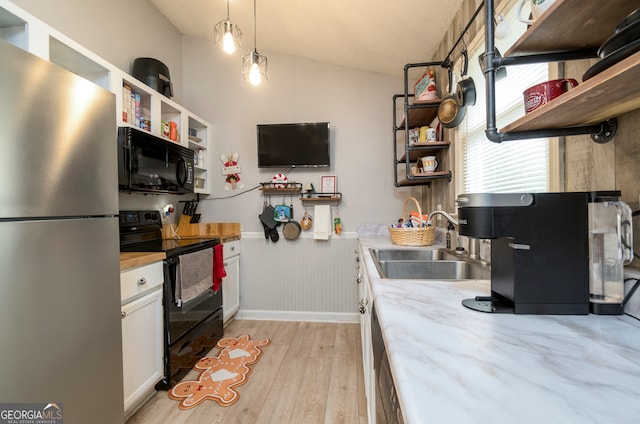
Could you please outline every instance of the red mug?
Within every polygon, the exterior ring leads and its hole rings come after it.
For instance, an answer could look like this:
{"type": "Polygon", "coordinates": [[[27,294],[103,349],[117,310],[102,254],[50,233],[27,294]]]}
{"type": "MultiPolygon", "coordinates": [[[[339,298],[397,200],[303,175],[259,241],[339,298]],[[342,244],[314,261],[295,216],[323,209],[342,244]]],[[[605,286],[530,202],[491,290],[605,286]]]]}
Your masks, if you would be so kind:
{"type": "Polygon", "coordinates": [[[524,98],[525,112],[528,113],[547,103],[553,99],[568,91],[572,88],[576,87],[579,83],[574,79],[558,79],[545,82],[532,86],[523,92],[524,98]]]}

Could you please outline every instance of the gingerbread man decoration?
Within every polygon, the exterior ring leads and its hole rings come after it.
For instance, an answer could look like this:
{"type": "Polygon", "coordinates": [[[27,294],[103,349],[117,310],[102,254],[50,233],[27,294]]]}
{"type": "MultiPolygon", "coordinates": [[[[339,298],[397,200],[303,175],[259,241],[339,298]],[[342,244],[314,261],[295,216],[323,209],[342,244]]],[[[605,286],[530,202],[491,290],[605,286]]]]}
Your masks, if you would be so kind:
{"type": "Polygon", "coordinates": [[[240,180],[240,175],[239,177],[240,169],[238,162],[239,156],[237,152],[234,152],[230,158],[223,154],[221,156],[221,160],[224,166],[223,169],[223,174],[226,174],[225,185],[224,189],[227,191],[232,190],[238,189],[242,189],[244,185],[240,180]]]}
{"type": "Polygon", "coordinates": [[[216,400],[220,406],[228,406],[238,401],[239,395],[234,388],[247,382],[251,371],[248,365],[257,362],[262,352],[260,348],[270,344],[270,339],[250,340],[248,335],[243,335],[236,338],[223,338],[216,344],[221,350],[216,357],[204,357],[197,362],[193,369],[202,370],[198,380],[180,382],[168,392],[169,398],[180,401],[179,409],[188,409],[198,405],[207,399],[216,400]]]}

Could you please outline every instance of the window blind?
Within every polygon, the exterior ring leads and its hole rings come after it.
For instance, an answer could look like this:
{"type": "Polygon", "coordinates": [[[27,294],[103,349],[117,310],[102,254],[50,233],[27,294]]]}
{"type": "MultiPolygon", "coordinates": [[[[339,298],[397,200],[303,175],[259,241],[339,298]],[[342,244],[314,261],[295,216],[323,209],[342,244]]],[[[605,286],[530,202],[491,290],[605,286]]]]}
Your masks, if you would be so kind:
{"type": "MultiPolygon", "coordinates": [[[[478,57],[484,50],[484,43],[482,39],[469,54],[469,66],[468,73],[476,84],[477,98],[475,106],[467,107],[465,120],[458,130],[458,138],[461,143],[463,192],[536,192],[549,191],[549,142],[547,138],[493,143],[485,137],[486,118],[486,96],[485,79],[479,66],[478,57]]],[[[501,128],[524,115],[523,91],[531,86],[549,79],[548,65],[544,63],[527,65],[511,66],[507,68],[507,77],[496,83],[496,113],[497,127],[501,128]]],[[[497,47],[502,53],[519,37],[526,27],[515,20],[513,10],[504,19],[511,24],[512,31],[507,39],[495,41],[497,47]],[[520,33],[514,30],[522,27],[520,33]]]]}

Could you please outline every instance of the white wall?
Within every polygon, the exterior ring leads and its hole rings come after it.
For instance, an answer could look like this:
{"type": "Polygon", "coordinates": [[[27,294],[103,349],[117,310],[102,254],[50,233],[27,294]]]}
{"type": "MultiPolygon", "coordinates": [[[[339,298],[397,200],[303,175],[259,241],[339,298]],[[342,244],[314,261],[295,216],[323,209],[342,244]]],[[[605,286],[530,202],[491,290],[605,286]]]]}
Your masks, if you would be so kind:
{"type": "Polygon", "coordinates": [[[124,71],[129,72],[132,61],[138,57],[154,57],[168,66],[174,87],[174,98],[178,103],[182,103],[182,58],[181,33],[147,0],[110,0],[106,1],[86,0],[12,0],[15,4],[124,71]]]}
{"type": "MultiPolygon", "coordinates": [[[[271,180],[273,174],[286,169],[257,169],[256,124],[329,121],[331,125],[331,169],[310,170],[296,169],[287,174],[289,179],[305,184],[311,181],[318,189],[321,175],[337,175],[337,189],[344,197],[339,209],[344,231],[354,231],[357,223],[392,223],[400,216],[404,201],[410,192],[419,197],[419,189],[395,188],[393,184],[392,95],[402,90],[402,79],[350,69],[319,62],[261,51],[269,60],[269,82],[255,88],[243,80],[241,73],[241,55],[227,56],[208,40],[184,36],[183,48],[185,88],[184,99],[189,108],[213,124],[215,148],[210,153],[214,195],[201,203],[201,211],[206,221],[240,221],[245,231],[263,231],[258,219],[263,207],[263,194],[257,190],[229,199],[219,199],[241,191],[224,191],[224,177],[221,173],[220,155],[238,152],[240,156],[241,177],[246,189],[271,180]]],[[[294,215],[300,219],[303,210],[300,201],[293,197],[294,215]]],[[[272,196],[273,203],[282,203],[282,196],[272,196]]]]}
{"type": "MultiPolygon", "coordinates": [[[[165,63],[170,69],[176,95],[174,99],[214,125],[215,148],[210,151],[214,194],[211,198],[233,194],[223,190],[224,180],[219,171],[219,155],[236,151],[240,154],[241,176],[247,188],[269,180],[277,170],[257,170],[255,125],[259,123],[331,121],[332,169],[290,172],[289,178],[303,183],[312,182],[318,187],[321,175],[337,175],[338,189],[345,196],[340,208],[344,231],[354,231],[357,223],[383,223],[395,221],[401,213],[404,200],[410,193],[420,198],[420,188],[394,188],[392,160],[392,95],[402,90],[402,79],[261,51],[269,57],[270,81],[258,88],[249,85],[241,77],[241,55],[226,56],[209,40],[181,36],[177,30],[148,0],[103,2],[76,0],[43,1],[39,0],[15,0],[16,4],[127,72],[134,57],[152,56],[165,63]]],[[[210,221],[239,221],[247,231],[261,231],[257,215],[261,212],[263,197],[259,191],[255,191],[229,200],[206,200],[201,205],[204,219],[210,221]]],[[[139,207],[147,202],[154,208],[176,199],[121,197],[121,207],[139,207]]],[[[293,203],[297,218],[302,216],[302,207],[297,198],[293,203]]],[[[250,46],[246,45],[243,53],[249,52],[250,46]]]]}
{"type": "MultiPolygon", "coordinates": [[[[295,170],[289,174],[289,179],[304,183],[313,182],[318,188],[321,175],[337,175],[337,188],[345,197],[339,206],[344,232],[353,232],[359,223],[394,223],[400,215],[406,197],[412,195],[420,198],[420,188],[394,188],[393,167],[392,95],[402,90],[402,79],[360,71],[313,61],[264,52],[269,58],[270,82],[256,88],[246,83],[241,76],[241,56],[226,57],[208,40],[182,36],[147,0],[106,2],[15,0],[19,6],[115,65],[127,71],[134,57],[146,56],[155,57],[169,66],[176,93],[175,100],[213,124],[213,147],[208,151],[214,195],[202,201],[200,208],[203,221],[240,221],[245,232],[251,232],[258,250],[241,258],[241,294],[247,304],[254,308],[253,314],[276,317],[278,313],[295,313],[298,320],[311,312],[314,317],[337,313],[357,317],[357,288],[353,280],[354,265],[350,254],[340,250],[354,236],[345,234],[344,240],[333,240],[323,244],[304,237],[294,242],[282,241],[276,246],[258,237],[262,229],[258,218],[264,198],[258,190],[225,200],[219,198],[238,193],[223,191],[224,179],[220,172],[219,156],[237,151],[240,155],[241,177],[247,189],[269,180],[277,170],[261,170],[257,168],[256,123],[327,121],[331,122],[332,168],[319,170],[295,170]],[[260,272],[268,255],[276,255],[287,248],[297,253],[286,269],[278,272],[278,289],[288,293],[299,293],[301,277],[307,289],[321,287],[326,277],[346,291],[337,302],[334,293],[323,292],[313,297],[313,303],[302,305],[296,296],[278,296],[265,304],[251,301],[250,295],[260,296],[263,282],[260,272]],[[331,270],[335,277],[316,272],[312,278],[304,273],[309,258],[315,259],[319,268],[331,270]],[[329,251],[333,256],[321,256],[329,251]]],[[[123,194],[120,198],[120,209],[137,208],[161,209],[164,204],[171,202],[177,206],[177,196],[134,196],[123,194]]],[[[293,202],[297,218],[302,217],[302,208],[297,196],[285,202],[293,202]]],[[[282,197],[273,197],[273,203],[281,203],[282,197]]]]}

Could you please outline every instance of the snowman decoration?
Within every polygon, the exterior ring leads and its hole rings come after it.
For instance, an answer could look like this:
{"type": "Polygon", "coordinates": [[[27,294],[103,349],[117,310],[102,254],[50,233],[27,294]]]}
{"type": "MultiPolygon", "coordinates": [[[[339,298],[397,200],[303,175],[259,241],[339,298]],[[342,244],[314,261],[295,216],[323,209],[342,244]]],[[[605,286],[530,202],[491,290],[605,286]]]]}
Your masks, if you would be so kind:
{"type": "Polygon", "coordinates": [[[226,175],[224,191],[232,190],[241,189],[245,186],[240,180],[239,172],[241,172],[238,163],[239,154],[235,152],[229,157],[223,154],[220,157],[223,164],[222,173],[224,175],[226,175]]]}

